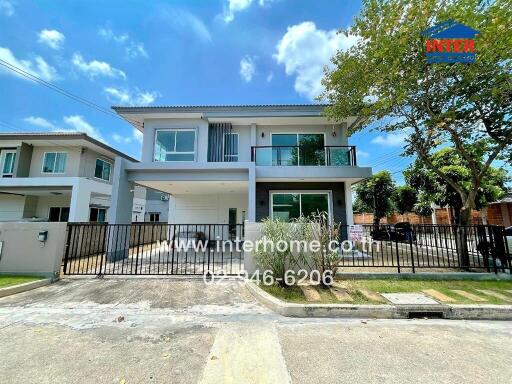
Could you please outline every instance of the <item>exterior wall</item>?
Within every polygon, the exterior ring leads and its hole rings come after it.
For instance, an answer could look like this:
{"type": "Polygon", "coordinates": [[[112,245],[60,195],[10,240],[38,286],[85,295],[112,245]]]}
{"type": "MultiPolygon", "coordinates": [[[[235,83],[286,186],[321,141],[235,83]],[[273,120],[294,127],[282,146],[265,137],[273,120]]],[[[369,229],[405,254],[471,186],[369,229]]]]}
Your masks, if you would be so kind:
{"type": "Polygon", "coordinates": [[[242,223],[243,217],[243,211],[248,212],[248,199],[247,194],[212,194],[210,195],[180,195],[170,196],[169,205],[169,223],[184,224],[228,224],[228,212],[229,208],[237,208],[237,223],[242,223]]]}
{"type": "Polygon", "coordinates": [[[345,199],[345,186],[343,182],[256,182],[256,221],[260,221],[270,215],[270,192],[276,190],[302,190],[306,191],[319,190],[327,190],[332,192],[332,206],[333,220],[338,223],[346,224],[347,217],[345,199]]]}
{"type": "Polygon", "coordinates": [[[25,201],[23,213],[23,218],[32,218],[36,217],[37,206],[38,200],[37,196],[25,196],[25,201]]]}
{"type": "Polygon", "coordinates": [[[30,168],[29,177],[69,177],[78,176],[80,173],[80,162],[82,149],[79,147],[74,148],[53,146],[54,147],[34,147],[32,153],[32,158],[30,168]],[[42,173],[42,169],[44,154],[46,152],[67,152],[67,158],[65,170],[63,174],[42,173]]]}
{"type": "Polygon", "coordinates": [[[348,145],[348,142],[346,134],[346,129],[340,125],[334,125],[334,131],[336,134],[335,138],[332,135],[333,129],[333,125],[258,125],[256,131],[256,141],[258,146],[264,146],[272,145],[271,140],[272,133],[325,133],[325,145],[348,145]],[[261,136],[263,132],[264,137],[261,136]]]}
{"type": "Polygon", "coordinates": [[[236,125],[232,127],[232,133],[238,133],[239,141],[239,162],[251,162],[251,126],[247,125],[236,125]]]}
{"type": "Polygon", "coordinates": [[[11,274],[34,275],[49,277],[57,277],[59,272],[64,250],[66,231],[66,223],[41,223],[0,223],[0,239],[3,243],[2,256],[0,263],[0,274],[11,274]],[[38,235],[40,231],[48,231],[47,242],[42,242],[38,241],[38,235]]]}
{"type": "Polygon", "coordinates": [[[112,173],[114,166],[114,160],[110,158],[88,149],[84,149],[84,151],[80,158],[79,172],[78,176],[83,177],[88,177],[92,178],[97,181],[112,184],[112,173]],[[96,161],[97,158],[110,162],[111,166],[111,176],[109,182],[95,177],[95,173],[96,161]]]}
{"type": "Polygon", "coordinates": [[[151,199],[148,198],[146,201],[145,210],[146,213],[144,217],[145,221],[149,221],[149,213],[160,213],[160,222],[167,223],[169,218],[169,201],[163,201],[159,198],[151,199]]]}
{"type": "Polygon", "coordinates": [[[19,220],[23,217],[23,213],[25,202],[25,196],[14,195],[4,194],[0,194],[0,221],[8,221],[19,220]]]}
{"type": "Polygon", "coordinates": [[[70,207],[71,195],[60,195],[58,196],[39,196],[37,199],[36,217],[41,218],[48,219],[49,211],[50,207],[70,207]]]}
{"type": "Polygon", "coordinates": [[[33,147],[25,143],[21,143],[21,145],[17,148],[14,169],[14,173],[15,177],[28,177],[30,170],[31,159],[32,157],[33,147]]]}
{"type": "Polygon", "coordinates": [[[141,161],[145,163],[153,163],[154,155],[155,132],[159,129],[196,129],[196,162],[207,163],[208,131],[208,122],[199,118],[195,119],[188,118],[190,119],[151,119],[145,120],[141,161]]]}

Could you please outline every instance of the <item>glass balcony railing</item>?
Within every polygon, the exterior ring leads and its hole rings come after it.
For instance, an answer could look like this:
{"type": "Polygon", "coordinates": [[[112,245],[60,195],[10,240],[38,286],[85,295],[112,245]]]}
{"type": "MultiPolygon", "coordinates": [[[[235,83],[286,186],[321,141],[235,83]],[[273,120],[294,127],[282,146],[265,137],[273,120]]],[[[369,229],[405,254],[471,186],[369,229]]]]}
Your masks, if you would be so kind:
{"type": "Polygon", "coordinates": [[[251,159],[259,166],[356,166],[356,150],[355,146],[326,146],[320,147],[314,146],[253,146],[251,159]]]}

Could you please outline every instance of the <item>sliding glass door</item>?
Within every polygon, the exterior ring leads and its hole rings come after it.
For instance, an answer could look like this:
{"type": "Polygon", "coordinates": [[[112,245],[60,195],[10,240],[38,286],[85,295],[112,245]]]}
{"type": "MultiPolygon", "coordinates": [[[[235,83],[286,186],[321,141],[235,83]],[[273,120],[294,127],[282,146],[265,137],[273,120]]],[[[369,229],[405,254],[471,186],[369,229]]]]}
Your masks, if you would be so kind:
{"type": "Polygon", "coordinates": [[[282,166],[299,165],[303,166],[316,165],[325,165],[324,134],[320,133],[304,134],[272,134],[272,165],[282,166]]]}

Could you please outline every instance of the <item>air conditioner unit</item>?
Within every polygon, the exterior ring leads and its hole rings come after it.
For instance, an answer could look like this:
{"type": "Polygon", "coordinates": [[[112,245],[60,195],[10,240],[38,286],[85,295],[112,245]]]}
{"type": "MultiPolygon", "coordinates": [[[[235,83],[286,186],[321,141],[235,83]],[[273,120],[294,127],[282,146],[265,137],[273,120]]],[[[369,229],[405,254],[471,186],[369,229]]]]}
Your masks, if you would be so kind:
{"type": "Polygon", "coordinates": [[[167,195],[161,195],[160,197],[161,201],[167,201],[169,200],[169,196],[167,195]]]}

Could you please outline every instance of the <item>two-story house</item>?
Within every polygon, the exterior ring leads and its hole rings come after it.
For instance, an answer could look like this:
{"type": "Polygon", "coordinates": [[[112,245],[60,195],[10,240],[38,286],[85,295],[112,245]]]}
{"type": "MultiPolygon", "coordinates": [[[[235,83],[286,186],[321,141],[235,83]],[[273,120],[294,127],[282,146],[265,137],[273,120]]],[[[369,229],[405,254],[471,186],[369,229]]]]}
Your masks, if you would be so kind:
{"type": "MultiPolygon", "coordinates": [[[[115,157],[134,164],[136,160],[95,139],[88,136],[84,133],[0,133],[0,221],[39,220],[44,221],[99,222],[108,220],[113,178],[112,179],[115,157]]],[[[129,212],[133,212],[130,204],[129,212]]]]}
{"type": "Polygon", "coordinates": [[[137,163],[121,157],[115,163],[110,223],[129,223],[131,219],[127,208],[132,204],[134,185],[145,186],[170,194],[168,223],[180,224],[234,224],[259,221],[266,217],[280,218],[286,221],[321,210],[327,212],[333,221],[352,224],[351,184],[371,175],[371,168],[357,166],[356,147],[349,146],[346,127],[350,121],[333,124],[323,114],[324,105],[249,105],[245,106],[181,106],[159,107],[112,107],[119,115],[143,127],[142,159],[137,163]]]}

